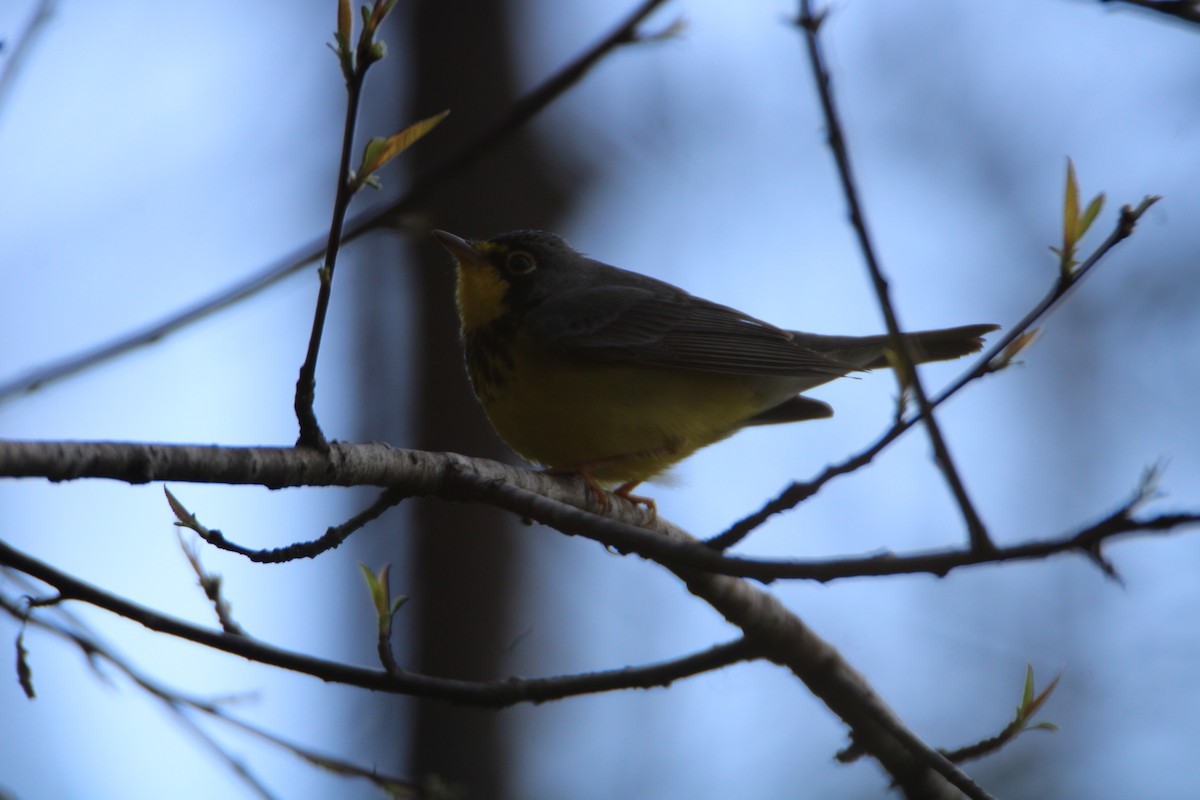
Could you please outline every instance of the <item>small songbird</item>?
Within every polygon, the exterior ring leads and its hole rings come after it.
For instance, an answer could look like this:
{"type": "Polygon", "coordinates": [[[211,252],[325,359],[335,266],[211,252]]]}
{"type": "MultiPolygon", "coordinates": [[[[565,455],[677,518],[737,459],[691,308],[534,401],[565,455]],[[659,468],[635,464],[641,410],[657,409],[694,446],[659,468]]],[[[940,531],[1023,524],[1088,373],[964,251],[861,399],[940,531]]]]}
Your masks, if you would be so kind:
{"type": "MultiPolygon", "coordinates": [[[[782,329],[726,306],[702,299],[663,281],[601,263],[574,251],[559,235],[525,229],[482,241],[469,241],[440,230],[433,234],[457,261],[457,298],[467,369],[476,394],[499,436],[522,458],[558,473],[580,473],[606,503],[599,485],[617,486],[616,495],[652,506],[652,502],[629,494],[636,485],[659,475],[689,455],[748,426],[800,421],[832,416],[831,406],[801,393],[852,372],[889,366],[887,336],[829,336],[782,329]]],[[[999,326],[978,324],[906,334],[906,346],[917,363],[954,359],[982,349],[982,337],[999,326]]]]}

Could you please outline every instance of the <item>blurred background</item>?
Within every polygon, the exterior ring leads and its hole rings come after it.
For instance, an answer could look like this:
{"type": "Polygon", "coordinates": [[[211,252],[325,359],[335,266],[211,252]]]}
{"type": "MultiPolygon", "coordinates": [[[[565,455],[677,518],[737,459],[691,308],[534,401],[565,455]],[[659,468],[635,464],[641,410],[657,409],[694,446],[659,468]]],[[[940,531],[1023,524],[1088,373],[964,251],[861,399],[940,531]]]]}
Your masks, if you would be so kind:
{"type": "MultiPolygon", "coordinates": [[[[1200,336],[1197,218],[1200,213],[1200,29],[1114,4],[1066,0],[997,3],[838,2],[822,32],[869,220],[903,325],[913,328],[1019,320],[1054,280],[1065,160],[1073,158],[1085,198],[1104,190],[1109,201],[1083,251],[1111,231],[1120,204],[1166,197],[1056,316],[1018,367],[976,383],[939,414],[971,495],[1000,543],[1070,532],[1105,515],[1130,496],[1148,465],[1166,464],[1155,512],[1200,508],[1200,428],[1195,422],[1200,336]]],[[[335,2],[58,3],[0,99],[0,382],[169,315],[322,236],[331,206],[344,104],[343,80],[329,51],[335,2]]],[[[875,333],[883,328],[839,192],[792,2],[671,1],[642,28],[650,34],[686,20],[673,38],[620,49],[516,137],[424,199],[410,220],[478,238],[521,226],[554,229],[593,257],[664,279],[786,327],[829,333],[875,333]]],[[[997,733],[1012,716],[1027,663],[1043,684],[1061,671],[1063,682],[1042,715],[1061,730],[1031,733],[968,770],[999,797],[1175,798],[1200,795],[1196,745],[1200,537],[1195,532],[1122,541],[1108,548],[1123,584],[1075,556],[921,576],[775,585],[772,590],[855,663],[911,728],[935,746],[957,747],[997,733]]],[[[440,776],[475,798],[865,798],[885,795],[887,778],[872,764],[836,765],[845,729],[784,670],[745,664],[659,690],[611,694],[495,713],[336,687],[207,651],[82,607],[73,610],[148,675],[192,696],[235,698],[230,711],[308,748],[392,773],[440,776]]],[[[392,590],[413,597],[395,622],[401,665],[445,677],[545,676],[645,663],[703,649],[736,633],[663,570],[494,511],[413,499],[318,560],[266,567],[203,548],[244,628],[279,647],[374,666],[374,622],[357,564],[393,562],[392,590]]],[[[242,304],[101,368],[0,404],[0,437],[287,445],[297,436],[291,401],[317,288],[309,268],[242,304]]],[[[318,377],[316,411],[329,437],[508,458],[469,393],[460,362],[448,258],[425,238],[383,233],[343,251],[318,377]]],[[[401,2],[383,34],[390,53],[368,78],[361,140],[450,107],[448,121],[383,173],[384,189],[354,208],[387,201],[494,121],[504,108],[608,31],[633,4],[610,2],[401,2]]],[[[27,701],[14,678],[0,683],[0,796],[27,798],[255,797],[254,792],[130,681],[42,632],[25,636],[38,699],[27,701]]],[[[5,541],[111,592],[203,624],[215,624],[181,552],[160,484],[0,482],[0,530],[5,541]]],[[[896,388],[890,374],[872,374],[815,391],[838,410],[833,420],[749,431],[698,454],[653,492],[661,514],[699,536],[717,533],[781,490],[872,442],[889,424],[896,388]]],[[[958,514],[917,430],[865,469],[755,533],[741,553],[800,558],[957,546],[964,538],[958,514]]],[[[274,547],[317,536],[370,503],[373,491],[170,486],[199,519],[249,547],[274,547]]],[[[279,798],[378,798],[370,784],[333,777],[233,729],[201,723],[279,798]]],[[[11,0],[0,6],[1,68],[39,3],[11,0]]],[[[923,367],[928,388],[948,383],[962,364],[923,367]]],[[[29,591],[5,573],[0,589],[9,598],[29,591]]],[[[1,616],[0,642],[12,642],[19,626],[1,616]]]]}

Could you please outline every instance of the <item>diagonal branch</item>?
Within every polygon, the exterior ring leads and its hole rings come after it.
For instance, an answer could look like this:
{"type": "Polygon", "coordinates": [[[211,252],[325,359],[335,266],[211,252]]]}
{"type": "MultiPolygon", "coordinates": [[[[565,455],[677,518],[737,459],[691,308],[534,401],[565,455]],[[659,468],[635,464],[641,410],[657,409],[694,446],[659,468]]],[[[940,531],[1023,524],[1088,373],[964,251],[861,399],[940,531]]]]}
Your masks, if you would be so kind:
{"type": "MultiPolygon", "coordinates": [[[[831,647],[772,596],[737,579],[672,567],[693,593],[705,600],[745,633],[745,639],[667,665],[652,665],[640,671],[653,683],[751,657],[766,657],[790,669],[850,727],[856,745],[885,765],[891,775],[914,797],[949,797],[945,790],[950,783],[974,798],[988,797],[951,763],[908,731],[859,674],[831,647]]],[[[56,603],[73,598],[135,620],[148,628],[268,664],[366,688],[432,697],[469,705],[496,706],[526,701],[538,702],[579,693],[629,687],[635,670],[536,680],[511,679],[487,682],[472,682],[365,669],[285,651],[246,637],[199,627],[109,594],[0,542],[0,563],[48,583],[60,593],[56,603]]]]}
{"type": "Polygon", "coordinates": [[[257,662],[305,674],[327,681],[392,693],[435,698],[462,705],[497,708],[528,702],[537,703],[606,691],[667,686],[674,681],[743,661],[761,657],[759,647],[742,637],[686,656],[646,665],[574,675],[530,679],[513,677],[490,681],[470,681],[435,677],[409,672],[393,672],[359,667],[285,650],[250,637],[202,627],[117,596],[32,557],[0,540],[0,563],[52,586],[60,593],[54,603],[70,600],[83,602],[134,621],[151,630],[183,639],[257,662]]]}
{"type": "MultiPolygon", "coordinates": [[[[478,136],[439,165],[415,180],[408,190],[397,199],[354,216],[347,222],[341,242],[347,244],[373,230],[395,226],[400,218],[424,201],[427,195],[477,162],[581,80],[607,56],[621,46],[656,39],[638,35],[639,26],[666,0],[644,0],[610,32],[510,107],[504,115],[478,136]]],[[[322,258],[326,250],[326,236],[320,236],[283,256],[256,273],[197,303],[141,329],[16,376],[0,384],[0,403],[70,377],[135,349],[155,343],[175,332],[254,295],[322,258]]]]}
{"type": "Polygon", "coordinates": [[[95,669],[97,660],[101,659],[114,667],[139,688],[163,705],[179,724],[191,733],[252,791],[266,800],[276,797],[247,767],[242,753],[236,752],[205,730],[195,715],[206,716],[260,739],[322,769],[367,780],[382,788],[393,791],[397,797],[419,797],[415,785],[401,778],[380,773],[376,768],[363,767],[304,747],[230,714],[219,701],[201,699],[173,689],[146,674],[129,659],[101,640],[83,624],[60,608],[61,619],[53,619],[43,614],[30,617],[24,609],[0,593],[0,609],[51,635],[71,643],[81,651],[95,669]]]}
{"type": "MultiPolygon", "coordinates": [[[[628,503],[610,502],[611,519],[594,513],[599,504],[583,481],[562,479],[455,454],[397,450],[378,444],[333,444],[328,457],[308,448],[231,448],[105,443],[0,442],[0,476],[37,475],[59,480],[90,476],[140,482],[155,480],[252,483],[274,486],[363,484],[389,486],[402,495],[432,495],[448,500],[489,503],[664,565],[744,633],[754,653],[788,667],[849,726],[856,746],[880,761],[911,796],[942,796],[943,778],[973,797],[986,796],[952,765],[909,732],[848,663],[775,598],[732,574],[767,581],[790,576],[824,580],[851,575],[927,571],[939,574],[962,564],[1035,557],[1071,550],[1087,552],[1103,565],[1101,545],[1116,534],[1139,531],[1163,531],[1200,524],[1200,514],[1174,514],[1139,520],[1132,515],[1144,492],[1098,523],[1062,540],[1005,548],[989,554],[970,549],[897,558],[882,557],[834,562],[767,561],[723,556],[659,518],[651,531],[622,521],[640,519],[642,510],[628,503]]],[[[574,678],[476,683],[358,668],[283,651],[247,637],[199,628],[112,596],[0,543],[0,562],[53,585],[65,599],[80,599],[142,622],[146,627],[270,664],[366,688],[411,693],[475,705],[498,705],[563,697],[579,688],[574,678]]]]}
{"type": "MultiPolygon", "coordinates": [[[[1116,225],[1109,235],[1084,262],[1070,272],[1060,272],[1057,280],[1046,295],[1019,321],[990,346],[963,375],[931,400],[931,408],[936,408],[972,382],[995,370],[998,359],[1036,324],[1053,311],[1069,296],[1114,247],[1132,234],[1138,221],[1160,198],[1148,195],[1137,207],[1127,205],[1122,208],[1116,225]]],[[[868,464],[893,441],[923,419],[923,412],[912,417],[898,420],[878,440],[845,461],[827,468],[817,477],[807,482],[794,482],[760,509],[708,540],[709,545],[720,550],[728,549],[776,514],[792,509],[818,492],[827,483],[837,477],[851,473],[868,464]]]]}
{"type": "Polygon", "coordinates": [[[831,88],[831,77],[826,66],[818,34],[824,15],[813,16],[810,0],[801,0],[798,24],[804,31],[811,67],[827,125],[828,143],[836,161],[852,224],[857,236],[886,324],[895,358],[899,361],[895,370],[902,391],[907,387],[912,390],[930,438],[936,461],[956,500],[965,522],[972,547],[986,552],[994,547],[984,525],[967,492],[933,412],[933,408],[914,365],[914,359],[904,343],[898,318],[890,299],[888,284],[880,266],[868,230],[831,88]]]}
{"type": "Polygon", "coordinates": [[[19,73],[33,50],[35,44],[47,27],[55,12],[56,0],[39,0],[25,26],[20,32],[9,41],[3,43],[5,47],[4,65],[0,70],[0,112],[2,112],[19,73]]]}

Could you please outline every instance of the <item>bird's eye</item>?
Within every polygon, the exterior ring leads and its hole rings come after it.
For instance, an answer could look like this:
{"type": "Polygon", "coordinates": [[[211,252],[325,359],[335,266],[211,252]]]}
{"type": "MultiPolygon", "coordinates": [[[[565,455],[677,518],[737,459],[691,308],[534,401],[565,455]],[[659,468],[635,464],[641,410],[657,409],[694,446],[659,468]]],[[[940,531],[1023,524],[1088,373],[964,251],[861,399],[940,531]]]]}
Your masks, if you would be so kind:
{"type": "Polygon", "coordinates": [[[533,272],[537,266],[536,262],[532,256],[522,250],[508,254],[506,261],[507,270],[512,274],[517,275],[523,275],[533,272]]]}

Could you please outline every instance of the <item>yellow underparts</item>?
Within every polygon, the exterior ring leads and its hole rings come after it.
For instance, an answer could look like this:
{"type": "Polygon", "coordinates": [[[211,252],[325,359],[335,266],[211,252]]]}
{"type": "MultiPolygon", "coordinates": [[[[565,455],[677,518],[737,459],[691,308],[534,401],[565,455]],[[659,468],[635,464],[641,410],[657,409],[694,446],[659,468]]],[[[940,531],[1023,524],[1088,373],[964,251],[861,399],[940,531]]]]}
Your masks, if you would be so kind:
{"type": "Polygon", "coordinates": [[[478,396],[499,436],[515,451],[530,462],[557,469],[584,469],[597,481],[606,485],[651,479],[698,449],[731,435],[749,417],[781,401],[786,397],[764,396],[763,387],[748,377],[571,359],[546,351],[518,332],[502,357],[467,357],[478,396]]]}
{"type": "MultiPolygon", "coordinates": [[[[507,284],[495,268],[488,265],[460,265],[456,272],[456,293],[461,322],[464,331],[470,332],[478,329],[503,315],[507,310],[504,300],[507,284]]],[[[486,243],[481,243],[476,248],[487,248],[486,243]]]]}

